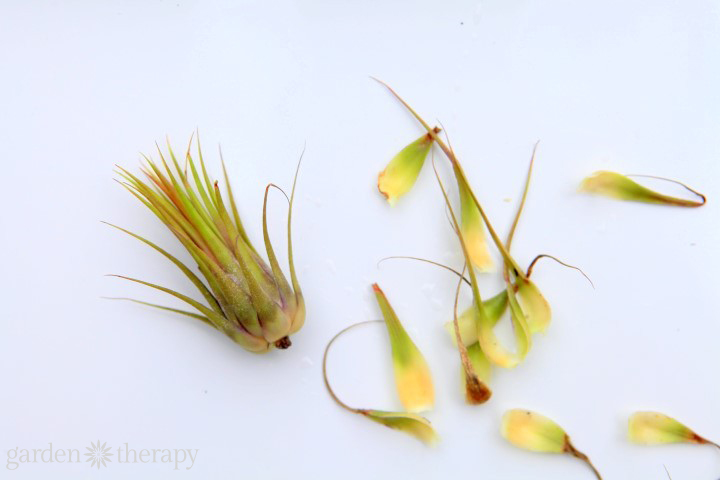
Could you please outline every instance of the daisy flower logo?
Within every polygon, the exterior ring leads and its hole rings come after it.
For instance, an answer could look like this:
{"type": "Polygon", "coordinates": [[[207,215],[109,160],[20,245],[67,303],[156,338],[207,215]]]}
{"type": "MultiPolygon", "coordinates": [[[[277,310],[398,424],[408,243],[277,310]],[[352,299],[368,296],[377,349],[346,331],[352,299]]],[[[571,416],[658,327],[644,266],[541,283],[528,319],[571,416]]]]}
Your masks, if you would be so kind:
{"type": "Polygon", "coordinates": [[[101,444],[99,440],[95,443],[91,442],[91,447],[85,447],[89,452],[84,454],[87,456],[86,462],[91,462],[91,467],[96,466],[99,470],[101,465],[107,467],[106,462],[110,462],[112,461],[109,457],[113,455],[113,453],[109,453],[111,449],[111,447],[106,448],[107,442],[101,444]]]}

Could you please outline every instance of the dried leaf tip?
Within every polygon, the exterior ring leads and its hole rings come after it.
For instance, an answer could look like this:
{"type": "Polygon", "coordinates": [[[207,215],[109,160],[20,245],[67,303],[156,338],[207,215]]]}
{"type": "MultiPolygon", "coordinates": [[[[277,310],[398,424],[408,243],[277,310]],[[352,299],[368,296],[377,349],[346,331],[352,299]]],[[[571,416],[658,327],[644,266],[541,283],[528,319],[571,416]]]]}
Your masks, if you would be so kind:
{"type": "Polygon", "coordinates": [[[392,352],[392,359],[397,390],[403,407],[410,412],[419,412],[431,410],[434,405],[434,390],[431,373],[425,359],[404,328],[384,293],[376,283],[372,287],[385,322],[389,336],[392,352]]]}
{"type": "Polygon", "coordinates": [[[639,184],[625,175],[608,171],[599,171],[581,181],[579,191],[584,192],[598,194],[622,200],[685,207],[700,207],[706,203],[706,197],[702,194],[682,183],[674,180],[647,175],[632,175],[639,177],[655,178],[678,184],[699,197],[700,201],[682,199],[662,194],[639,184]]]}
{"type": "Polygon", "coordinates": [[[575,448],[571,442],[569,437],[562,427],[550,419],[540,414],[526,410],[515,409],[507,412],[503,417],[501,431],[504,438],[512,444],[520,448],[534,452],[551,453],[562,453],[569,454],[585,462],[592,470],[598,479],[602,477],[587,456],[575,448]]]}
{"type": "MultiPolygon", "coordinates": [[[[411,143],[404,148],[391,160],[387,166],[378,176],[378,188],[380,192],[387,200],[390,205],[394,206],[400,197],[406,194],[414,185],[432,145],[434,140],[431,134],[427,133],[411,143]]],[[[439,133],[440,129],[435,127],[434,132],[439,133]]]]}
{"type": "Polygon", "coordinates": [[[628,425],[628,432],[629,440],[634,443],[644,445],[655,445],[675,443],[684,443],[707,444],[713,445],[720,449],[719,445],[702,437],[686,426],[673,418],[661,413],[645,411],[635,413],[630,417],[628,425]]]}
{"type": "Polygon", "coordinates": [[[463,370],[463,385],[465,389],[465,394],[466,402],[471,405],[478,405],[486,403],[492,397],[492,390],[485,384],[491,373],[491,368],[490,363],[479,345],[471,350],[465,346],[459,324],[458,315],[458,305],[460,289],[462,285],[464,271],[467,265],[465,265],[458,281],[455,296],[453,312],[453,330],[455,337],[455,341],[460,355],[461,363],[463,370]]]}
{"type": "Polygon", "coordinates": [[[375,422],[390,428],[404,432],[414,437],[428,445],[435,445],[439,440],[439,438],[428,420],[416,414],[403,412],[392,412],[370,409],[361,409],[352,407],[342,401],[333,390],[330,384],[327,373],[327,359],[329,350],[335,341],[342,335],[348,331],[358,326],[370,323],[374,323],[379,321],[365,321],[347,327],[336,334],[328,343],[324,352],[322,370],[324,383],[329,394],[334,401],[342,408],[352,413],[361,415],[375,422]]]}

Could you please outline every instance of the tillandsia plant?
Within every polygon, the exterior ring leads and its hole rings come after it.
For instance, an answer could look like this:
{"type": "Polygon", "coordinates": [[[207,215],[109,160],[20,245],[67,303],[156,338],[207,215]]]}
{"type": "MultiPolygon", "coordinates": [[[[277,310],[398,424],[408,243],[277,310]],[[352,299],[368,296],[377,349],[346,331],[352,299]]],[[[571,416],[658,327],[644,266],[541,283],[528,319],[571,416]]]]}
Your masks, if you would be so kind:
{"type": "Polygon", "coordinates": [[[514,409],[506,412],[503,417],[501,431],[503,437],[512,444],[523,449],[535,452],[569,454],[583,461],[590,467],[597,478],[601,480],[601,475],[592,463],[587,455],[581,452],[574,447],[567,433],[557,424],[549,418],[534,412],[518,409],[514,409]]]}
{"type": "Polygon", "coordinates": [[[583,192],[603,195],[620,200],[685,207],[700,207],[706,203],[706,196],[680,182],[662,177],[647,175],[625,175],[608,171],[598,171],[583,180],[580,185],[579,190],[583,192]],[[690,200],[664,195],[641,185],[628,177],[641,177],[658,179],[678,184],[699,197],[701,201],[690,200]]]}
{"type": "Polygon", "coordinates": [[[643,445],[656,445],[678,443],[686,443],[710,445],[714,446],[720,449],[720,445],[701,436],[696,433],[688,427],[673,418],[661,413],[645,411],[634,413],[630,418],[628,424],[628,437],[631,442],[643,445]]]}
{"type": "MultiPolygon", "coordinates": [[[[325,349],[323,359],[323,377],[325,385],[332,399],[342,408],[352,413],[360,415],[387,427],[407,433],[428,445],[434,445],[439,441],[439,437],[428,420],[415,413],[388,411],[351,407],[339,398],[330,385],[327,372],[327,358],[331,347],[340,336],[352,329],[361,325],[382,322],[377,319],[353,324],[337,333],[328,343],[325,349]]],[[[397,383],[401,399],[410,400],[411,407],[415,405],[417,400],[425,407],[428,402],[428,397],[432,403],[432,387],[430,383],[429,398],[427,387],[429,380],[425,361],[414,352],[414,345],[407,335],[395,335],[390,331],[396,327],[388,325],[396,372],[398,367],[395,361],[395,352],[410,352],[410,364],[415,365],[416,372],[411,371],[413,367],[406,366],[401,368],[400,378],[405,378],[416,385],[409,388],[411,392],[423,392],[415,397],[407,397],[401,390],[403,383],[397,383]],[[424,388],[418,389],[417,385],[422,385],[424,388]]]]}
{"type": "Polygon", "coordinates": [[[267,226],[267,202],[270,185],[265,190],[263,209],[263,234],[268,263],[264,260],[249,239],[239,215],[224,164],[223,168],[227,199],[223,199],[218,182],[211,180],[206,168],[198,139],[197,152],[199,168],[191,154],[192,138],[182,166],[168,144],[169,162],[158,147],[159,163],[144,156],[146,164],[140,169],[148,180],[143,180],[122,167],[118,167],[119,182],[161,220],[187,250],[204,278],[205,282],[173,255],[145,238],[121,228],[116,227],[145,243],[166,257],[186,275],[199,291],[209,306],[168,288],[133,278],[118,276],[170,294],[196,309],[198,313],[142,302],[138,302],[198,319],[225,334],[245,349],[254,352],[265,352],[274,347],[284,349],[291,345],[289,336],[301,328],[305,319],[305,303],[294,268],[291,229],[292,209],[299,165],[296,171],[289,202],[288,221],[288,254],[290,281],[283,274],[271,243],[267,226]]]}

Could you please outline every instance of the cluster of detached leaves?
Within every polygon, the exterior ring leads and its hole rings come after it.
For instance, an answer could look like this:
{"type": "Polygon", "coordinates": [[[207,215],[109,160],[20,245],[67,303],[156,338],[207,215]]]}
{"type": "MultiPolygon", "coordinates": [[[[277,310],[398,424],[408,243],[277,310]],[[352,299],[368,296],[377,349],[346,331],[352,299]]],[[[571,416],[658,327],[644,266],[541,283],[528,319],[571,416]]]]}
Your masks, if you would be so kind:
{"type": "MultiPolygon", "coordinates": [[[[455,296],[453,320],[446,325],[458,350],[462,366],[466,401],[475,405],[487,402],[493,396],[489,384],[492,367],[513,368],[523,361],[531,348],[534,334],[544,332],[550,326],[551,310],[550,305],[530,277],[536,260],[548,256],[568,267],[575,268],[545,254],[538,255],[526,270],[522,269],[510,253],[513,238],[527,198],[537,146],[533,150],[521,199],[509,233],[504,242],[499,238],[472,189],[453,148],[440,137],[441,129],[428,124],[399,96],[388,86],[383,83],[420,123],[426,132],[399,152],[378,176],[378,189],[391,206],[412,189],[433,146],[437,145],[451,164],[457,186],[460,208],[457,214],[433,160],[432,166],[464,258],[464,264],[461,271],[428,260],[416,258],[442,267],[455,273],[459,278],[455,296]],[[502,257],[502,273],[506,288],[489,298],[481,296],[477,271],[488,272],[493,268],[487,233],[502,257]],[[508,310],[514,331],[514,348],[506,348],[494,333],[495,326],[508,310]],[[463,282],[470,286],[472,293],[472,304],[458,316],[459,293],[463,282]]],[[[342,407],[392,428],[404,431],[427,443],[435,443],[438,438],[429,421],[416,413],[432,408],[433,398],[432,382],[425,359],[405,331],[383,292],[374,285],[391,343],[397,391],[405,412],[389,412],[353,408],[339,400],[330,387],[325,369],[328,350],[337,337],[354,326],[348,327],[333,338],[326,350],[323,364],[326,384],[331,395],[342,407]]],[[[575,448],[566,432],[555,422],[535,412],[516,409],[507,412],[503,418],[502,434],[511,444],[533,451],[569,454],[587,463],[599,479],[601,475],[586,455],[575,448]]],[[[613,172],[599,171],[581,182],[580,190],[625,200],[697,208],[705,203],[705,197],[685,185],[681,185],[700,197],[700,201],[687,200],[658,193],[643,186],[626,176],[613,172]]],[[[629,439],[637,443],[648,444],[685,442],[717,445],[705,439],[672,418],[653,412],[638,412],[631,417],[629,424],[629,439]]]]}

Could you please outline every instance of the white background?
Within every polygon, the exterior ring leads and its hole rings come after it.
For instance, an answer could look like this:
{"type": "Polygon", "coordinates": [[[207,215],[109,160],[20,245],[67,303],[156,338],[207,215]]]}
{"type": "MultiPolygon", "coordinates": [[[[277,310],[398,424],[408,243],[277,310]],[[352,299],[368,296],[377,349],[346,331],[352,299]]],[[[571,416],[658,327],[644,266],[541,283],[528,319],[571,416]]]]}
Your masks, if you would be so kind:
{"type": "MultiPolygon", "coordinates": [[[[533,454],[508,446],[499,435],[500,416],[507,408],[530,407],[559,421],[608,479],[664,479],[664,464],[676,479],[718,478],[720,452],[698,446],[636,447],[625,441],[626,416],[637,409],[654,409],[674,415],[710,438],[720,439],[718,280],[720,257],[718,219],[720,135],[720,9],[716,1],[438,1],[172,2],[4,2],[0,8],[0,94],[2,305],[0,328],[0,478],[231,478],[235,479],[414,478],[570,479],[593,478],[584,465],[569,457],[533,454]],[[220,173],[216,146],[221,143],[246,225],[259,243],[263,187],[270,180],[288,187],[303,144],[308,146],[299,181],[295,220],[296,259],[308,306],[307,322],[289,350],[256,357],[198,322],[129,303],[105,301],[101,296],[129,296],[177,306],[165,295],[103,275],[128,274],[197,295],[178,270],[150,248],[100,223],[102,219],[127,227],[180,254],[180,246],[154,217],[112,180],[114,163],[137,172],[140,152],[150,153],[167,135],[179,151],[197,126],[213,172],[220,173]],[[541,138],[534,182],[513,249],[522,264],[545,251],[582,266],[595,282],[595,290],[578,274],[548,262],[537,267],[535,278],[554,308],[553,324],[520,367],[495,375],[492,402],[478,408],[463,404],[457,358],[441,325],[450,318],[454,277],[431,266],[398,261],[375,265],[383,255],[418,255],[460,266],[459,248],[448,225],[437,185],[427,164],[414,190],[391,210],[375,189],[376,174],[399,149],[422,133],[418,126],[369,74],[388,81],[430,121],[441,120],[495,226],[504,234],[512,217],[533,143],[541,138]],[[379,317],[368,285],[378,280],[430,363],[438,395],[436,409],[428,414],[443,440],[435,450],[338,408],[324,391],[320,370],[323,346],[334,333],[350,323],[379,317]],[[6,471],[6,451],[15,448],[83,448],[98,439],[114,447],[200,449],[193,469],[176,471],[167,465],[118,465],[91,471],[88,465],[28,464],[6,471]],[[617,202],[574,192],[581,178],[600,168],[678,178],[707,193],[710,202],[702,209],[682,209],[617,202]]],[[[331,356],[330,375],[339,395],[354,406],[397,409],[385,334],[379,325],[366,327],[340,341],[331,356]]],[[[270,204],[272,234],[282,250],[286,207],[280,194],[270,204]]],[[[496,274],[483,282],[488,296],[501,286],[496,274]]]]}

